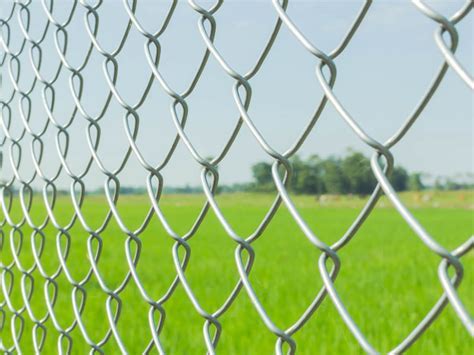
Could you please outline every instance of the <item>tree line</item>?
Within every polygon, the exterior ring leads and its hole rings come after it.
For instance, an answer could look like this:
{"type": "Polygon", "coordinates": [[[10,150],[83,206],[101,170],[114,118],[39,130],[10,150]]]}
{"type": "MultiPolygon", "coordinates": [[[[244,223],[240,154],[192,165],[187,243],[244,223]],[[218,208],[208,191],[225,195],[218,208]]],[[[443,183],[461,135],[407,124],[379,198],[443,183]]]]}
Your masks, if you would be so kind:
{"type": "MultiPolygon", "coordinates": [[[[290,183],[290,187],[293,192],[301,194],[350,194],[363,195],[370,194],[376,185],[377,181],[371,168],[370,160],[360,152],[351,151],[343,158],[333,156],[324,159],[316,155],[310,156],[306,159],[302,159],[298,156],[292,157],[293,176],[290,183]]],[[[425,188],[421,173],[415,173],[409,174],[406,169],[400,166],[394,166],[390,179],[395,190],[399,191],[412,190],[421,190],[425,188]]],[[[270,163],[260,162],[252,166],[253,186],[254,191],[272,191],[274,186],[270,163]]]]}
{"type": "MultiPolygon", "coordinates": [[[[305,159],[295,155],[291,160],[293,172],[289,186],[292,192],[299,194],[321,195],[326,194],[343,194],[366,195],[372,193],[377,181],[371,168],[370,159],[360,152],[349,150],[347,154],[343,157],[332,156],[327,158],[322,158],[316,155],[312,155],[305,159]]],[[[419,191],[427,189],[448,190],[473,189],[474,185],[473,174],[467,174],[467,182],[462,182],[449,178],[436,178],[433,183],[429,185],[425,181],[428,175],[420,172],[408,172],[404,167],[397,165],[393,169],[389,180],[396,191],[419,191]]],[[[219,185],[217,193],[248,192],[274,192],[276,189],[272,174],[272,164],[267,162],[258,162],[251,167],[253,181],[246,183],[239,183],[231,185],[219,185]]],[[[165,188],[165,193],[191,193],[202,192],[201,188],[188,186],[181,188],[165,188]]]]}
{"type": "MultiPolygon", "coordinates": [[[[289,186],[292,192],[299,194],[321,195],[326,194],[343,194],[366,195],[371,193],[376,185],[377,181],[371,168],[370,159],[359,152],[350,150],[345,157],[332,156],[327,158],[322,158],[316,155],[312,155],[305,159],[295,155],[291,160],[293,172],[289,186]]],[[[404,167],[395,165],[389,180],[396,191],[418,191],[426,189],[447,190],[474,189],[474,183],[473,174],[468,174],[468,182],[461,182],[448,178],[436,178],[431,185],[425,183],[426,174],[415,172],[409,173],[404,167]]],[[[274,192],[276,189],[272,174],[272,164],[267,162],[258,162],[251,167],[253,179],[251,182],[228,185],[219,184],[217,193],[250,192],[274,192]]],[[[195,194],[203,191],[201,186],[190,186],[174,187],[165,185],[163,193],[168,194],[195,194]]],[[[143,187],[131,187],[123,186],[119,189],[121,194],[144,194],[147,190],[143,187]]],[[[103,193],[103,189],[99,188],[91,193],[103,193]]]]}

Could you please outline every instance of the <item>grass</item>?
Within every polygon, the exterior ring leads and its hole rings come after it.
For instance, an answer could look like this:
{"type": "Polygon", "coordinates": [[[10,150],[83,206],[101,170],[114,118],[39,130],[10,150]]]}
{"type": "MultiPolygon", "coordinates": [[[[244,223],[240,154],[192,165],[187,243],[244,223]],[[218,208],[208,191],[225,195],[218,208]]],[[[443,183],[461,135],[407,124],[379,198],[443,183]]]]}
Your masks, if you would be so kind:
{"type": "MultiPolygon", "coordinates": [[[[421,242],[384,197],[352,241],[340,253],[342,268],[335,284],[349,311],[369,341],[381,352],[387,352],[403,339],[431,307],[443,292],[436,272],[440,259],[421,242]]],[[[283,205],[265,232],[254,244],[256,259],[250,278],[258,296],[273,321],[281,328],[289,327],[306,308],[323,283],[317,269],[319,252],[303,235],[283,205]]],[[[211,210],[199,230],[190,240],[192,253],[186,274],[197,298],[204,309],[212,313],[220,306],[235,284],[238,277],[234,260],[235,242],[227,235],[211,210]]],[[[473,234],[474,192],[463,192],[407,193],[401,196],[413,213],[437,241],[452,250],[473,234]]],[[[230,310],[220,318],[223,331],[217,350],[223,354],[272,354],[276,338],[264,325],[243,290],[230,310]]],[[[326,299],[312,318],[295,336],[299,354],[356,354],[363,353],[330,301],[326,299]]],[[[161,339],[165,350],[172,354],[205,353],[202,331],[203,320],[193,307],[182,287],[178,286],[174,296],[164,304],[167,316],[161,339]]],[[[153,218],[146,231],[141,236],[143,247],[138,270],[138,274],[148,294],[156,300],[163,295],[175,275],[171,251],[173,242],[157,218],[153,218]]],[[[357,197],[333,197],[318,201],[309,196],[296,196],[294,200],[300,212],[319,237],[328,244],[338,240],[355,217],[365,201],[357,197]]],[[[474,343],[449,304],[435,323],[408,351],[413,354],[471,354],[474,343]]],[[[125,345],[131,354],[141,353],[150,337],[147,319],[148,308],[132,280],[120,296],[123,306],[118,328],[125,345]]],[[[217,196],[218,201],[228,221],[241,236],[250,235],[272,202],[271,195],[237,194],[217,196]]],[[[128,270],[124,249],[126,237],[113,219],[103,235],[103,251],[99,264],[99,269],[108,287],[113,288],[119,285],[128,270]]],[[[171,226],[182,235],[190,228],[204,201],[202,196],[169,195],[162,198],[161,206],[171,226]]],[[[94,278],[86,286],[87,298],[83,319],[90,337],[96,342],[103,337],[108,328],[105,304],[107,298],[94,278]]],[[[32,229],[22,227],[23,237],[5,225],[1,260],[5,265],[12,261],[11,242],[18,247],[21,238],[23,242],[19,260],[25,269],[34,265],[31,250],[32,229]]],[[[86,240],[88,236],[77,224],[71,231],[71,248],[67,263],[72,275],[78,280],[85,275],[88,269],[86,240]]],[[[150,203],[145,196],[122,196],[118,208],[130,229],[138,228],[150,203]]],[[[55,310],[58,321],[64,328],[74,320],[71,297],[72,288],[63,273],[57,278],[59,290],[55,310]]],[[[41,260],[47,272],[52,274],[59,265],[56,249],[56,239],[64,248],[65,240],[50,226],[45,229],[45,247],[41,260]]],[[[468,309],[474,310],[474,252],[462,258],[466,275],[459,292],[468,309]]],[[[107,207],[106,200],[97,196],[87,196],[83,210],[87,223],[96,229],[102,223],[107,207]]],[[[44,302],[44,280],[37,269],[32,273],[35,280],[31,303],[35,316],[41,319],[47,312],[44,302]]],[[[69,199],[61,196],[55,209],[59,224],[66,224],[73,212],[69,199]]],[[[50,318],[45,324],[48,330],[44,346],[44,353],[56,353],[58,336],[50,318]]],[[[17,310],[23,303],[21,292],[21,274],[15,266],[11,300],[17,310]]],[[[32,323],[24,311],[25,327],[20,346],[24,353],[31,353],[33,348],[31,335],[32,323]]],[[[11,346],[11,313],[5,306],[5,320],[1,338],[5,346],[11,346]]],[[[74,340],[73,353],[84,353],[89,350],[77,326],[71,334],[74,340]]],[[[32,217],[39,224],[46,214],[39,196],[34,199],[32,217]]],[[[118,348],[112,337],[103,348],[106,353],[118,353],[118,348]]],[[[16,222],[21,215],[19,203],[16,199],[11,215],[16,222]]],[[[9,286],[11,278],[4,276],[4,285],[9,286]]],[[[30,281],[25,278],[25,289],[31,289],[30,281]]]]}

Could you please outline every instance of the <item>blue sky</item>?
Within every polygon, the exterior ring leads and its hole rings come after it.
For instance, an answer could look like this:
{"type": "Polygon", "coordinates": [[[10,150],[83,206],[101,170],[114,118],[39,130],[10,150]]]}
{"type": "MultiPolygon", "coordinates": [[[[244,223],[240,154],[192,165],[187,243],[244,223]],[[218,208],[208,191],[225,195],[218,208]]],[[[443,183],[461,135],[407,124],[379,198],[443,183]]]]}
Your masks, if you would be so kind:
{"type": "MultiPolygon", "coordinates": [[[[394,133],[418,103],[442,62],[442,56],[432,37],[437,25],[419,12],[411,2],[401,1],[375,1],[360,28],[347,48],[336,60],[338,76],[334,91],[355,119],[373,136],[382,142],[394,133]]],[[[283,26],[275,45],[259,73],[251,81],[253,96],[249,114],[274,149],[282,151],[293,144],[323,95],[315,74],[316,59],[305,50],[283,26]]],[[[397,162],[412,171],[421,171],[434,175],[452,175],[473,171],[473,93],[450,69],[429,105],[403,140],[392,149],[397,162]]],[[[238,117],[238,112],[232,97],[232,81],[212,57],[198,85],[187,101],[190,109],[186,131],[202,156],[213,156],[218,154],[238,117]]],[[[231,66],[240,73],[246,72],[252,67],[274,24],[276,13],[269,1],[229,1],[216,14],[217,26],[216,45],[231,66]]],[[[185,1],[180,2],[169,27],[161,38],[162,50],[160,68],[171,87],[180,92],[186,88],[205,48],[197,27],[199,16],[185,1]]],[[[308,38],[317,46],[327,52],[332,51],[345,33],[363,2],[355,1],[290,1],[288,12],[308,38]]],[[[174,136],[175,130],[169,110],[170,99],[159,85],[155,85],[145,104],[139,111],[141,123],[138,144],[144,156],[154,165],[161,161],[174,136]]],[[[324,157],[334,154],[342,155],[350,148],[370,153],[329,104],[299,153],[303,157],[314,153],[324,157]]],[[[118,90],[128,103],[136,102],[150,72],[143,51],[144,38],[133,29],[122,53],[118,56],[119,68],[118,90]]],[[[250,166],[257,161],[270,161],[245,126],[230,152],[219,167],[222,183],[249,181],[251,177],[250,166]]],[[[101,123],[103,136],[99,154],[110,170],[118,165],[126,146],[126,138],[123,127],[123,109],[114,101],[101,123]]],[[[96,51],[84,72],[85,82],[84,105],[91,114],[97,114],[108,90],[101,66],[103,59],[96,51]]],[[[105,1],[99,13],[101,17],[98,39],[108,49],[115,47],[119,40],[127,19],[120,1],[105,1]]],[[[163,171],[166,184],[173,186],[199,183],[199,168],[184,145],[180,144],[171,162],[163,171]]],[[[89,155],[85,138],[85,120],[79,116],[70,128],[72,138],[69,162],[74,171],[81,171],[89,155]]],[[[84,54],[88,39],[81,8],[70,28],[69,58],[77,65],[84,54]]],[[[457,55],[466,68],[473,69],[473,16],[472,12],[457,27],[461,38],[457,55]]],[[[162,21],[168,1],[140,1],[137,16],[150,31],[156,29],[162,21]]],[[[58,101],[55,113],[59,121],[64,122],[73,105],[67,82],[69,73],[64,70],[59,79],[56,88],[58,101]]],[[[59,163],[54,146],[55,130],[51,128],[44,138],[47,158],[43,165],[46,174],[52,174],[59,163]]],[[[55,51],[51,30],[43,44],[44,76],[50,76],[59,60],[55,51]]],[[[145,172],[133,158],[121,175],[123,185],[144,185],[145,172]]],[[[39,90],[32,94],[32,126],[39,129],[46,121],[39,90]]],[[[448,17],[463,5],[463,1],[429,1],[428,3],[448,17]]],[[[32,32],[37,31],[46,21],[39,1],[32,1],[32,32]]],[[[33,169],[29,152],[30,138],[23,140],[25,152],[21,170],[27,177],[33,169]]],[[[33,76],[26,53],[21,58],[23,65],[21,83],[28,84],[33,76]]],[[[100,186],[105,178],[95,167],[86,179],[89,186],[100,186]]],[[[12,89],[3,67],[3,97],[12,89]]],[[[59,18],[68,10],[65,3],[61,3],[56,10],[59,18]]],[[[19,35],[19,26],[12,25],[13,38],[19,35]]],[[[65,176],[58,183],[64,187],[71,181],[65,176]]],[[[21,122],[17,119],[12,131],[20,130],[21,122]]],[[[11,171],[5,167],[2,176],[10,177],[11,171]]],[[[18,101],[13,108],[13,115],[18,115],[18,101]]]]}

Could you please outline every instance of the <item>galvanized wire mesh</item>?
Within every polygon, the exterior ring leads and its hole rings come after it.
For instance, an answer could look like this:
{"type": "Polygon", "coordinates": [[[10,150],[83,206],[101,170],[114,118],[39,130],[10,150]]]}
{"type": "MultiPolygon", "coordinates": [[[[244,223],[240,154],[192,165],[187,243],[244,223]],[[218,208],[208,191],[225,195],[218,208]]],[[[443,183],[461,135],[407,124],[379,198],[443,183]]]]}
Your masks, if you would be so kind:
{"type": "Polygon", "coordinates": [[[237,297],[248,297],[266,326],[276,337],[275,351],[295,353],[296,345],[293,336],[308,322],[323,302],[332,302],[359,344],[367,353],[377,353],[352,318],[338,294],[336,279],[342,265],[337,252],[346,247],[369,215],[382,194],[387,195],[399,213],[428,249],[440,257],[439,279],[445,292],[421,321],[391,352],[400,353],[410,347],[436,319],[449,303],[470,334],[474,334],[474,324],[456,291],[462,279],[463,269],[460,258],[474,247],[474,238],[470,238],[455,250],[449,251],[433,239],[400,200],[388,180],[394,163],[391,148],[400,142],[423,111],[438,88],[448,70],[455,72],[470,89],[474,89],[473,79],[455,56],[459,38],[456,26],[474,7],[470,0],[450,18],[444,17],[420,0],[411,3],[425,16],[439,24],[434,39],[445,60],[416,107],[397,132],[383,143],[368,134],[346,108],[333,88],[336,82],[337,61],[351,41],[370,9],[371,1],[361,2],[360,10],[340,44],[329,53],[322,52],[298,27],[287,12],[288,0],[273,0],[275,19],[273,30],[253,67],[246,73],[236,72],[213,42],[220,26],[215,16],[223,2],[218,0],[208,7],[192,0],[188,4],[197,13],[199,33],[205,46],[200,64],[185,90],[179,91],[171,86],[160,69],[160,40],[173,17],[177,2],[162,3],[167,12],[160,20],[160,27],[149,33],[135,13],[142,4],[137,0],[124,0],[121,5],[128,18],[117,46],[111,49],[99,40],[101,18],[114,14],[101,12],[102,1],[72,0],[68,15],[57,19],[53,0],[41,0],[42,12],[31,11],[32,1],[2,0],[1,5],[0,32],[0,79],[9,82],[14,89],[0,94],[3,166],[8,166],[13,172],[11,179],[2,182],[0,196],[4,218],[1,223],[1,249],[12,249],[13,259],[10,263],[0,262],[3,300],[1,304],[1,328],[10,320],[12,325],[8,332],[3,331],[0,347],[4,352],[21,352],[21,338],[32,337],[35,351],[42,352],[46,336],[57,337],[58,351],[68,353],[74,350],[71,334],[77,327],[92,351],[102,352],[105,344],[114,340],[123,353],[155,350],[163,353],[161,334],[166,325],[164,304],[174,295],[178,285],[182,286],[204,324],[204,340],[209,353],[215,353],[222,330],[219,318],[230,309],[237,297]],[[292,166],[289,159],[298,152],[320,116],[328,105],[332,105],[358,138],[373,150],[371,165],[378,184],[365,206],[344,235],[333,245],[326,245],[306,223],[287,190],[292,174],[292,166]],[[271,319],[259,299],[249,278],[255,256],[253,244],[262,234],[282,204],[286,207],[305,236],[321,253],[318,266],[324,284],[308,308],[290,328],[282,329],[271,319]],[[314,56],[316,76],[324,94],[310,122],[288,150],[279,151],[270,145],[249,114],[252,103],[252,78],[258,74],[283,26],[290,30],[295,40],[314,56]],[[273,161],[272,175],[278,192],[272,206],[251,235],[239,235],[230,224],[215,198],[219,177],[218,165],[225,159],[244,125],[248,128],[260,146],[273,161]],[[191,251],[190,241],[211,209],[235,244],[235,263],[240,279],[219,309],[210,311],[204,308],[187,280],[186,271],[191,251]],[[209,159],[202,156],[188,136],[185,126],[188,116],[188,101],[212,56],[233,82],[233,98],[240,115],[230,136],[219,154],[209,159]],[[163,184],[162,171],[168,164],[178,145],[183,143],[202,169],[201,178],[206,201],[188,233],[180,234],[173,230],[160,206],[163,184]],[[175,126],[175,139],[161,163],[155,165],[145,158],[136,142],[140,120],[140,108],[146,102],[152,85],[159,85],[171,99],[171,118],[175,126]],[[158,300],[150,296],[137,271],[140,262],[141,236],[152,220],[157,218],[174,241],[172,252],[176,274],[167,291],[158,300]],[[120,198],[120,175],[133,155],[147,173],[146,184],[150,207],[142,224],[136,229],[131,229],[116,207],[120,198]],[[140,32],[144,49],[140,55],[146,58],[150,75],[146,86],[137,103],[127,102],[116,87],[121,63],[117,60],[132,30],[140,32]],[[127,349],[118,328],[122,306],[121,295],[132,283],[138,287],[143,302],[149,305],[149,334],[142,334],[151,340],[146,349],[127,349]],[[101,258],[102,236],[114,220],[126,236],[125,250],[128,272],[118,287],[113,288],[106,282],[98,265],[101,258]],[[111,170],[98,153],[102,137],[108,133],[102,129],[101,120],[114,102],[123,108],[123,126],[129,142],[118,168],[111,170]],[[83,204],[86,189],[85,181],[92,168],[98,168],[104,177],[108,211],[100,226],[92,227],[84,217],[83,204]],[[108,330],[101,340],[88,333],[82,317],[87,295],[86,286],[95,279],[106,297],[108,330]],[[93,115],[82,103],[83,87],[88,78],[84,73],[94,52],[102,57],[103,77],[109,88],[109,93],[93,115]],[[79,280],[69,271],[68,258],[71,246],[71,230],[79,225],[88,235],[87,275],[79,280]],[[82,152],[90,158],[82,171],[74,171],[70,166],[75,157],[68,151],[71,135],[79,133],[69,128],[76,121],[86,122],[87,147],[82,152]],[[74,16],[83,16],[88,42],[79,60],[70,56],[72,44],[68,42],[69,26],[74,16]],[[64,291],[57,284],[61,274],[70,282],[74,314],[69,325],[58,321],[57,294],[64,291]],[[64,175],[71,181],[69,198],[74,207],[74,213],[68,222],[58,220],[55,202],[59,195],[57,183],[64,175]],[[57,66],[52,73],[43,73],[43,41],[51,33],[54,37],[57,66]],[[45,269],[44,245],[53,239],[45,237],[54,231],[60,265],[54,270],[45,269]],[[38,222],[30,215],[34,192],[32,181],[40,181],[41,198],[48,215],[38,222]],[[54,140],[60,164],[54,172],[44,170],[44,146],[47,139],[54,140]],[[67,119],[59,119],[56,107],[63,95],[70,95],[75,102],[67,119]],[[31,230],[33,263],[27,266],[21,260],[23,239],[27,237],[27,229],[31,230]],[[41,314],[31,306],[32,295],[43,283],[46,311],[41,314]],[[40,119],[33,113],[31,96],[40,94],[45,114],[40,119]],[[16,186],[23,216],[17,220],[11,213],[16,186]],[[10,297],[14,283],[20,283],[23,303],[19,306],[10,297]],[[56,83],[66,72],[70,90],[58,93],[56,83]],[[31,24],[37,17],[42,21],[42,30],[32,33],[31,24]],[[34,77],[24,82],[22,75],[26,67],[33,70],[34,77]],[[31,334],[24,331],[26,322],[32,324],[31,334]],[[448,275],[449,266],[455,270],[454,278],[448,275]],[[31,171],[25,171],[25,164],[30,166],[31,171]]]}

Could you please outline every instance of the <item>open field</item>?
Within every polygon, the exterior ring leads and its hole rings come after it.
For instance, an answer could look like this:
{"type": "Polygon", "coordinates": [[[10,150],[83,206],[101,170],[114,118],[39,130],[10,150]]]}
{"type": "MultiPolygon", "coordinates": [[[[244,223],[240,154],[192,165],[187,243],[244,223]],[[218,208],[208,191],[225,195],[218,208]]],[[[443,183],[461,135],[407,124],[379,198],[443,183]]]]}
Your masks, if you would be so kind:
{"type": "MultiPolygon", "coordinates": [[[[443,291],[436,273],[440,258],[431,252],[415,235],[386,199],[383,198],[352,241],[340,253],[342,268],[336,282],[336,286],[349,311],[370,342],[382,352],[387,352],[405,337],[437,300],[443,291]]],[[[286,328],[296,320],[317,293],[322,283],[317,267],[319,252],[303,235],[285,208],[281,206],[278,213],[263,235],[253,243],[257,256],[250,279],[267,312],[280,328],[286,328]]],[[[210,210],[199,230],[189,241],[192,253],[186,274],[198,300],[209,313],[220,307],[238,279],[234,258],[235,245],[210,210]]],[[[403,193],[402,197],[414,214],[436,240],[451,251],[474,233],[474,193],[470,191],[428,193],[403,193]]],[[[276,337],[265,327],[243,289],[232,308],[220,318],[223,330],[217,350],[223,354],[269,354],[273,352],[276,337]]],[[[300,354],[356,354],[363,353],[328,297],[309,322],[294,336],[300,354]]],[[[182,287],[178,286],[176,292],[164,305],[167,315],[160,339],[169,354],[205,354],[202,330],[203,320],[193,307],[182,287]]],[[[141,236],[143,247],[137,271],[148,294],[156,300],[163,295],[175,275],[171,251],[173,242],[156,217],[141,236]]],[[[294,200],[299,210],[318,236],[329,245],[339,239],[356,216],[364,200],[356,197],[327,197],[319,201],[309,196],[296,196],[294,200]]],[[[439,318],[410,350],[410,354],[470,354],[474,343],[449,304],[439,318]]],[[[120,295],[123,305],[118,328],[126,347],[134,354],[140,353],[151,338],[148,326],[148,307],[132,281],[120,295]]],[[[251,234],[272,202],[272,195],[235,194],[218,196],[217,200],[229,222],[242,237],[251,234]]],[[[117,287],[127,272],[124,243],[127,237],[113,220],[103,234],[103,249],[98,267],[110,289],[117,287]]],[[[190,228],[204,201],[203,196],[162,196],[161,207],[176,232],[183,234],[190,228]]],[[[85,287],[87,298],[83,319],[90,337],[95,341],[101,339],[108,328],[105,304],[107,297],[93,277],[85,287]]],[[[71,231],[71,248],[67,263],[73,277],[80,281],[89,269],[86,240],[88,236],[77,222],[71,231]]],[[[145,215],[149,203],[147,196],[121,196],[118,208],[129,229],[137,229],[145,215]]],[[[58,321],[65,328],[74,320],[71,297],[72,288],[62,273],[58,278],[59,293],[55,308],[58,321]]],[[[460,294],[468,309],[474,310],[474,253],[470,252],[462,260],[465,267],[465,277],[460,288],[460,294]]],[[[87,195],[83,210],[87,223],[96,229],[102,223],[107,207],[105,198],[87,195]]],[[[45,229],[45,248],[41,259],[47,273],[53,273],[60,263],[56,254],[56,231],[50,226],[45,229]]],[[[32,274],[35,282],[31,304],[36,317],[41,318],[47,311],[44,302],[44,280],[36,269],[32,274]]],[[[18,232],[11,234],[11,227],[3,226],[4,237],[1,260],[4,265],[12,261],[11,240],[17,244],[21,237],[18,232]]],[[[30,228],[23,227],[23,247],[19,260],[26,269],[33,265],[30,228]]],[[[59,224],[66,224],[74,211],[67,197],[59,197],[55,211],[59,224]]],[[[14,281],[11,299],[15,309],[23,304],[21,292],[21,273],[14,267],[14,281]]],[[[44,353],[56,352],[57,334],[50,319],[45,323],[48,329],[44,353]]],[[[31,324],[25,311],[25,333],[20,344],[24,353],[32,353],[31,324]]],[[[73,353],[85,353],[89,350],[76,326],[72,334],[74,340],[73,353]]],[[[34,197],[32,217],[38,225],[46,214],[38,195],[34,197]]],[[[10,328],[11,312],[6,309],[6,318],[1,337],[5,346],[12,346],[10,328]]],[[[117,353],[118,349],[112,337],[104,347],[105,353],[117,353]]],[[[19,203],[16,199],[11,215],[15,222],[21,215],[19,203]]],[[[4,284],[10,284],[10,277],[4,277],[4,284]]]]}

